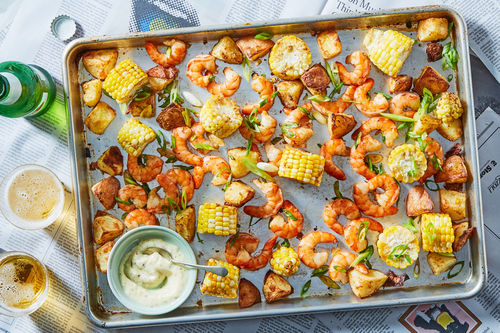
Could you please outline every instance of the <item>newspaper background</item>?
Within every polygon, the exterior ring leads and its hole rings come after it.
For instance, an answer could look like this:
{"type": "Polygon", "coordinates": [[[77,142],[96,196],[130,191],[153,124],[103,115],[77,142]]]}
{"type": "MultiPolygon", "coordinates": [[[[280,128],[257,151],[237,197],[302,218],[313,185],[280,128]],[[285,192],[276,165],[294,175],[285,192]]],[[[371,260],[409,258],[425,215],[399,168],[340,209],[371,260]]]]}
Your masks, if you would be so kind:
{"type": "MultiPolygon", "coordinates": [[[[49,29],[51,20],[62,13],[72,16],[78,23],[77,37],[113,33],[181,26],[227,22],[242,22],[287,17],[323,14],[339,11],[362,11],[388,6],[385,1],[344,0],[309,0],[306,7],[301,0],[254,1],[232,0],[192,1],[98,0],[54,0],[49,3],[33,0],[3,0],[0,4],[0,61],[13,59],[39,65],[47,69],[61,83],[61,55],[65,45],[52,36],[49,29]],[[141,19],[144,7],[155,2],[162,12],[176,24],[165,25],[165,21],[145,26],[141,19]]],[[[48,267],[51,273],[51,290],[47,301],[42,308],[30,316],[16,319],[0,316],[0,330],[12,332],[35,332],[40,331],[63,332],[86,332],[95,330],[85,317],[81,296],[74,210],[70,195],[71,181],[65,110],[60,97],[51,112],[37,119],[0,119],[0,131],[3,141],[0,147],[0,178],[16,166],[28,163],[42,164],[54,170],[68,190],[66,210],[61,219],[49,228],[39,231],[20,231],[12,227],[0,215],[0,247],[6,250],[23,250],[37,255],[48,267]]],[[[150,329],[155,331],[190,332],[233,332],[237,329],[252,332],[275,331],[360,332],[365,331],[368,321],[373,332],[404,332],[408,330],[399,321],[409,308],[403,307],[351,312],[343,312],[185,325],[150,329]]],[[[479,42],[470,43],[498,80],[499,51],[482,52],[473,44],[499,47],[499,34],[491,18],[498,14],[498,3],[488,3],[488,7],[495,9],[478,15],[478,8],[486,8],[485,0],[479,0],[469,4],[477,9],[465,11],[471,37],[479,42]]],[[[483,332],[494,332],[500,325],[500,305],[497,297],[500,292],[499,258],[491,255],[488,259],[490,269],[487,289],[480,296],[462,303],[483,323],[478,328],[483,332]]],[[[486,192],[491,182],[500,176],[498,166],[482,178],[485,221],[487,225],[486,237],[488,253],[492,253],[500,240],[500,231],[494,222],[494,203],[498,202],[498,190],[495,197],[486,192]]],[[[477,115],[489,105],[500,113],[500,102],[495,94],[499,87],[481,63],[473,59],[475,94],[487,99],[481,99],[482,109],[476,109],[477,115]],[[477,84],[485,84],[485,89],[476,89],[477,84]],[[481,75],[475,76],[476,68],[481,75]]],[[[480,151],[481,166],[487,162],[481,157],[500,157],[497,149],[500,118],[489,108],[478,120],[478,134],[483,131],[481,126],[488,127],[480,151]]],[[[424,1],[391,1],[391,8],[424,4],[424,1]]],[[[461,321],[463,316],[452,303],[447,303],[448,310],[461,321]]],[[[448,0],[444,2],[460,8],[470,2],[448,0]]],[[[59,88],[59,98],[63,91],[59,88]]]]}

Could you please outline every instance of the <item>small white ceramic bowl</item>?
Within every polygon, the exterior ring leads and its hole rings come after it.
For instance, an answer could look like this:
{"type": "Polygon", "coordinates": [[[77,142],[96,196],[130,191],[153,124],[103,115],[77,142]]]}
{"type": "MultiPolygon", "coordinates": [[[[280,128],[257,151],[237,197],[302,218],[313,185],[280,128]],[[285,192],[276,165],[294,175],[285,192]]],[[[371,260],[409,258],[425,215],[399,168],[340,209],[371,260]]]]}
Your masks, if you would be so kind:
{"type": "Polygon", "coordinates": [[[172,311],[182,305],[190,295],[196,283],[197,269],[191,268],[187,268],[187,272],[183,291],[177,299],[170,303],[154,306],[148,306],[137,302],[127,296],[122,287],[120,280],[120,265],[125,255],[129,253],[140,241],[157,238],[162,239],[169,243],[174,244],[184,255],[186,263],[196,264],[196,258],[189,244],[177,233],[165,227],[159,226],[144,226],[135,229],[128,232],[119,239],[113,247],[109,257],[107,277],[109,285],[115,297],[126,307],[135,312],[147,315],[159,315],[172,311]]]}

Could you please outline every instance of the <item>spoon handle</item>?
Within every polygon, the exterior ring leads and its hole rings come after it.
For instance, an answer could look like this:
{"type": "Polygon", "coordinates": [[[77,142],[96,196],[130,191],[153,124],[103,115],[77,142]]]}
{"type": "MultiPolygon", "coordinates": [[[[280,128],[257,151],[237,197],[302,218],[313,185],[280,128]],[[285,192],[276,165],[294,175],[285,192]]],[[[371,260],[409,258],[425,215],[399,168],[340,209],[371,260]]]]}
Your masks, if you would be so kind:
{"type": "Polygon", "coordinates": [[[173,263],[176,264],[190,267],[202,269],[220,276],[225,277],[228,273],[228,272],[227,268],[223,267],[213,266],[209,266],[193,264],[179,262],[172,260],[173,263]]]}

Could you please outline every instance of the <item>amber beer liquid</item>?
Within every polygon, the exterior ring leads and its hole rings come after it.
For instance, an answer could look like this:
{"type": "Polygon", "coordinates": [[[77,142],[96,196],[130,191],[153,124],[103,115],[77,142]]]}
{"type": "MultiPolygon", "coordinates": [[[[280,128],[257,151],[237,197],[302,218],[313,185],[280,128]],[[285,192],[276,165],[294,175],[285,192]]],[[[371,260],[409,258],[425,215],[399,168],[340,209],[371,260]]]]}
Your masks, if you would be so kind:
{"type": "Polygon", "coordinates": [[[47,297],[49,285],[47,270],[43,264],[34,257],[28,254],[21,252],[6,252],[0,255],[0,314],[16,317],[26,315],[33,312],[41,306],[47,297]]]}

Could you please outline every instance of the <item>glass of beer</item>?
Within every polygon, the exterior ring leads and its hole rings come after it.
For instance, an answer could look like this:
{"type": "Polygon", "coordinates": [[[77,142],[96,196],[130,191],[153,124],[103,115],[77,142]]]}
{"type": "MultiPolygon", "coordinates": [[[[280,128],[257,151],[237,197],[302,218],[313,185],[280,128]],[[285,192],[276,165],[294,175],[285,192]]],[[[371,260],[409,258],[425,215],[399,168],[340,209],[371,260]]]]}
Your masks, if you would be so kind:
{"type": "Polygon", "coordinates": [[[43,303],[48,296],[49,282],[48,273],[46,267],[38,260],[34,257],[24,252],[5,252],[0,254],[0,313],[12,317],[17,317],[27,315],[38,309],[43,303]]]}
{"type": "Polygon", "coordinates": [[[46,227],[53,223],[59,216],[63,210],[65,197],[64,188],[62,184],[54,173],[45,167],[37,165],[24,165],[16,168],[7,174],[0,183],[0,211],[11,224],[22,229],[41,229],[46,227]]]}

